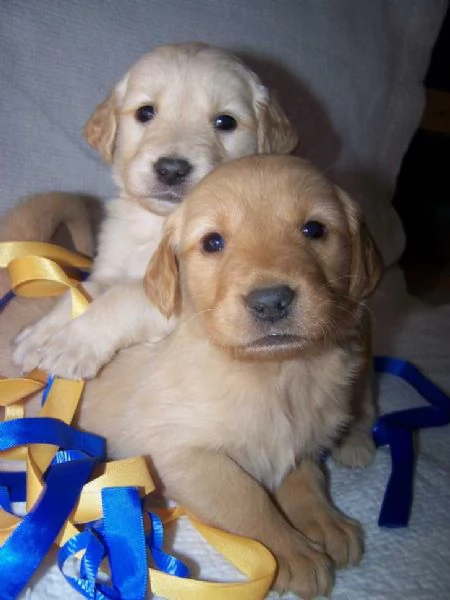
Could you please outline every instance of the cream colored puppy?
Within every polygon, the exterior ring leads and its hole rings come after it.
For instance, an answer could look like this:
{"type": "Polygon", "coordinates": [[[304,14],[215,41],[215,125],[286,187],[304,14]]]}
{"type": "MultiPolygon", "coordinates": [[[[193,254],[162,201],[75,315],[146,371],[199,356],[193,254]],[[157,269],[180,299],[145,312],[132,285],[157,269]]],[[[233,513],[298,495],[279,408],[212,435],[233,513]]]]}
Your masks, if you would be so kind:
{"type": "Polygon", "coordinates": [[[93,271],[86,288],[94,300],[87,312],[75,321],[70,322],[70,300],[67,296],[46,316],[23,331],[16,341],[14,361],[25,372],[37,367],[63,377],[90,378],[120,349],[143,340],[158,340],[170,331],[173,322],[166,319],[145,300],[141,280],[149,259],[159,242],[165,219],[190,189],[218,164],[240,156],[261,152],[288,153],[296,146],[297,137],[279,105],[253,72],[231,55],[219,49],[198,43],[161,46],[141,58],[97,108],[85,127],[86,139],[112,167],[114,178],[120,190],[119,197],[109,203],[93,271]]]}
{"type": "Polygon", "coordinates": [[[370,394],[366,375],[370,357],[367,352],[364,298],[372,292],[382,269],[374,244],[363,225],[357,206],[309,164],[295,157],[247,157],[221,166],[206,177],[168,220],[161,242],[146,273],[145,285],[149,299],[168,319],[178,314],[180,321],[172,334],[156,344],[142,344],[122,351],[87,387],[78,419],[81,427],[107,437],[110,456],[117,458],[144,453],[163,492],[210,524],[262,541],[276,556],[279,568],[275,587],[295,591],[305,599],[324,594],[331,588],[333,567],[358,563],[362,553],[361,528],[334,508],[329,499],[318,455],[340,441],[344,446],[347,428],[371,430],[368,421],[370,394]]]}

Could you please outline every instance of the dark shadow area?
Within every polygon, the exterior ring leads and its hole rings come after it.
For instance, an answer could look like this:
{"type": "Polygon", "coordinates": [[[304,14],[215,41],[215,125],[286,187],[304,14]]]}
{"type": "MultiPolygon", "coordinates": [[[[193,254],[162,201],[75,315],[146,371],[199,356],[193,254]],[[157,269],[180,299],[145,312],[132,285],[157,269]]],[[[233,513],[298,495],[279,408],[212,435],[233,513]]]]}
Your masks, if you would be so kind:
{"type": "Polygon", "coordinates": [[[427,104],[422,122],[413,139],[404,158],[397,182],[394,204],[402,220],[407,236],[407,245],[401,263],[405,273],[409,291],[432,303],[439,304],[450,301],[450,179],[448,174],[450,162],[450,10],[448,10],[433,51],[427,74],[424,82],[427,89],[427,104]]]}
{"type": "Polygon", "coordinates": [[[258,75],[266,86],[276,91],[285,112],[297,129],[300,139],[299,145],[295,153],[310,160],[321,169],[328,169],[338,158],[342,143],[325,109],[320,101],[307,86],[304,82],[291,72],[283,65],[264,55],[255,55],[246,51],[236,51],[236,55],[242,60],[258,75]]]}

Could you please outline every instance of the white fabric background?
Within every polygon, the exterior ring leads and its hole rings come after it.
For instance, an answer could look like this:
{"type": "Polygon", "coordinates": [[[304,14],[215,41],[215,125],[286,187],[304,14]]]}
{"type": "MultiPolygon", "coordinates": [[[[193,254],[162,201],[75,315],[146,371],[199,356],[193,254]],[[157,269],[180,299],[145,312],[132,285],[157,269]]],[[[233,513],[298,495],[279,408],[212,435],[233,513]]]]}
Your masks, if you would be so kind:
{"type": "Polygon", "coordinates": [[[265,80],[278,88],[290,115],[298,124],[302,139],[299,151],[326,169],[365,205],[370,225],[389,264],[399,257],[404,241],[397,217],[388,207],[401,159],[421,115],[424,97],[421,84],[445,6],[445,0],[338,0],[168,0],[72,0],[66,3],[59,0],[2,0],[0,18],[0,210],[24,194],[49,189],[60,189],[93,192],[105,198],[114,193],[109,171],[81,138],[81,129],[95,106],[138,57],[159,43],[199,38],[259,58],[251,60],[265,80]]]}
{"type": "MultiPolygon", "coordinates": [[[[291,117],[298,123],[302,139],[300,151],[326,169],[366,207],[369,223],[388,263],[396,261],[403,246],[403,232],[389,204],[401,159],[420,118],[425,96],[421,85],[446,4],[445,0],[233,0],[70,0],[0,0],[0,211],[25,194],[48,189],[59,189],[92,192],[106,198],[114,193],[109,171],[81,138],[81,128],[95,106],[135,60],[158,43],[195,39],[205,40],[244,53],[267,82],[276,84],[291,117]]],[[[339,573],[332,600],[435,600],[450,597],[450,494],[448,485],[450,457],[448,428],[421,433],[412,522],[406,530],[380,530],[375,523],[389,472],[389,453],[380,449],[374,465],[363,472],[332,468],[333,494],[338,505],[363,522],[367,535],[367,550],[362,566],[339,573]]],[[[393,268],[373,301],[376,351],[411,359],[439,384],[450,391],[449,351],[450,307],[431,309],[407,297],[400,272],[393,268]]],[[[201,576],[221,579],[233,578],[236,574],[185,525],[181,524],[175,538],[175,548],[186,549],[199,564],[201,576]]],[[[35,600],[71,600],[80,597],[63,582],[50,557],[23,597],[35,600]]],[[[420,402],[406,385],[384,376],[380,384],[380,402],[384,411],[420,402]]]]}

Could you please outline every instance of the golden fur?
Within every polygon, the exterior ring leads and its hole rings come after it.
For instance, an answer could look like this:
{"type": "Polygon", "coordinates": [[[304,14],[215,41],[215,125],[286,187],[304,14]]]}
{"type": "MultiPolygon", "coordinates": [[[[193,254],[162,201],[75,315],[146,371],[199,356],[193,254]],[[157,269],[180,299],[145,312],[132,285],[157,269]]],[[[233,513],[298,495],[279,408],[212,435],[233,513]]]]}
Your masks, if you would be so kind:
{"type": "Polygon", "coordinates": [[[141,284],[146,265],[159,241],[165,218],[200,179],[218,164],[240,156],[261,152],[288,153],[296,146],[297,137],[276,99],[261,83],[255,74],[231,55],[219,49],[199,43],[185,43],[158,47],[139,60],[98,107],[85,127],[85,138],[112,167],[114,178],[120,190],[120,197],[107,203],[107,215],[101,234],[94,269],[86,288],[94,301],[86,313],[76,321],[70,322],[70,301],[67,296],[45,317],[21,333],[16,342],[14,357],[16,365],[26,372],[38,367],[64,377],[91,378],[119,349],[144,340],[158,340],[174,327],[146,302],[141,284]],[[174,184],[165,183],[156,169],[158,160],[166,157],[181,159],[189,163],[191,171],[174,184]],[[232,115],[237,121],[237,129],[224,131],[214,128],[214,118],[222,114],[232,115]],[[157,114],[149,122],[140,122],[137,115],[141,107],[153,105],[157,114]]]}
{"type": "Polygon", "coordinates": [[[145,454],[164,493],[213,525],[258,539],[275,553],[279,567],[276,583],[277,589],[290,589],[309,599],[331,589],[333,567],[358,563],[362,553],[362,535],[359,526],[332,506],[318,457],[321,451],[339,448],[340,456],[358,456],[355,435],[369,452],[372,409],[367,370],[366,329],[363,299],[374,289],[381,272],[380,258],[353,202],[302,159],[289,157],[266,156],[246,158],[224,165],[205,178],[167,222],[164,235],[146,273],[145,288],[150,299],[168,318],[178,311],[181,317],[175,331],[157,344],[144,344],[124,350],[87,387],[79,417],[79,425],[107,437],[111,457],[145,454]],[[285,284],[296,292],[289,313],[275,321],[258,320],[249,309],[248,299],[253,290],[285,284]],[[318,220],[327,227],[324,239],[306,239],[301,228],[310,220],[318,220]],[[204,238],[215,231],[225,239],[224,250],[208,254],[203,248],[204,238]]]}
{"type": "MultiPolygon", "coordinates": [[[[382,272],[379,256],[353,201],[306,162],[294,157],[263,156],[243,158],[221,166],[205,178],[168,219],[161,241],[146,272],[144,284],[149,301],[169,318],[178,313],[176,330],[157,343],[145,343],[123,350],[87,386],[77,419],[81,428],[106,436],[111,458],[145,454],[160,490],[210,524],[260,540],[275,554],[279,566],[275,586],[281,590],[290,589],[307,599],[328,592],[332,584],[334,568],[359,562],[362,554],[362,531],[357,523],[341,514],[331,503],[318,455],[330,449],[335,458],[352,465],[368,462],[373,451],[370,433],[374,411],[370,390],[364,298],[372,292],[382,272]],[[258,319],[248,301],[254,290],[286,285],[295,292],[288,312],[273,320],[258,319]],[[305,223],[318,220],[326,227],[324,238],[308,239],[302,232],[305,223]],[[205,238],[215,232],[224,237],[224,250],[208,254],[203,247],[205,238]]],[[[2,348],[13,335],[16,324],[7,318],[2,323],[2,348]]],[[[9,370],[5,353],[0,354],[0,373],[9,370]]],[[[37,411],[37,398],[30,402],[30,414],[37,411]]]]}

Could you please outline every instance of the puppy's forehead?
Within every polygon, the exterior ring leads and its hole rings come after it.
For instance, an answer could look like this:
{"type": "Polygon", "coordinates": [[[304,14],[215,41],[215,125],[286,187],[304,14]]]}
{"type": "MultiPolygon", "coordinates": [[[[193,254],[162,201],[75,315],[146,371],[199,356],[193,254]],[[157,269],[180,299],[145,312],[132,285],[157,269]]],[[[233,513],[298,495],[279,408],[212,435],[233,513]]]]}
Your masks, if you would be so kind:
{"type": "Polygon", "coordinates": [[[197,101],[203,98],[209,106],[216,101],[233,103],[238,98],[244,99],[248,97],[250,88],[249,80],[254,75],[233,56],[219,49],[199,44],[181,44],[170,46],[161,46],[141,58],[128,73],[125,104],[135,100],[137,94],[154,101],[159,94],[170,93],[172,103],[179,89],[183,100],[187,101],[190,95],[194,95],[197,101]]]}
{"type": "Polygon", "coordinates": [[[303,218],[316,219],[326,218],[339,221],[344,219],[344,212],[333,185],[310,164],[298,157],[266,156],[247,157],[222,165],[204,179],[191,194],[184,208],[186,222],[193,221],[220,225],[222,223],[233,224],[259,221],[272,224],[296,221],[303,218]]]}

